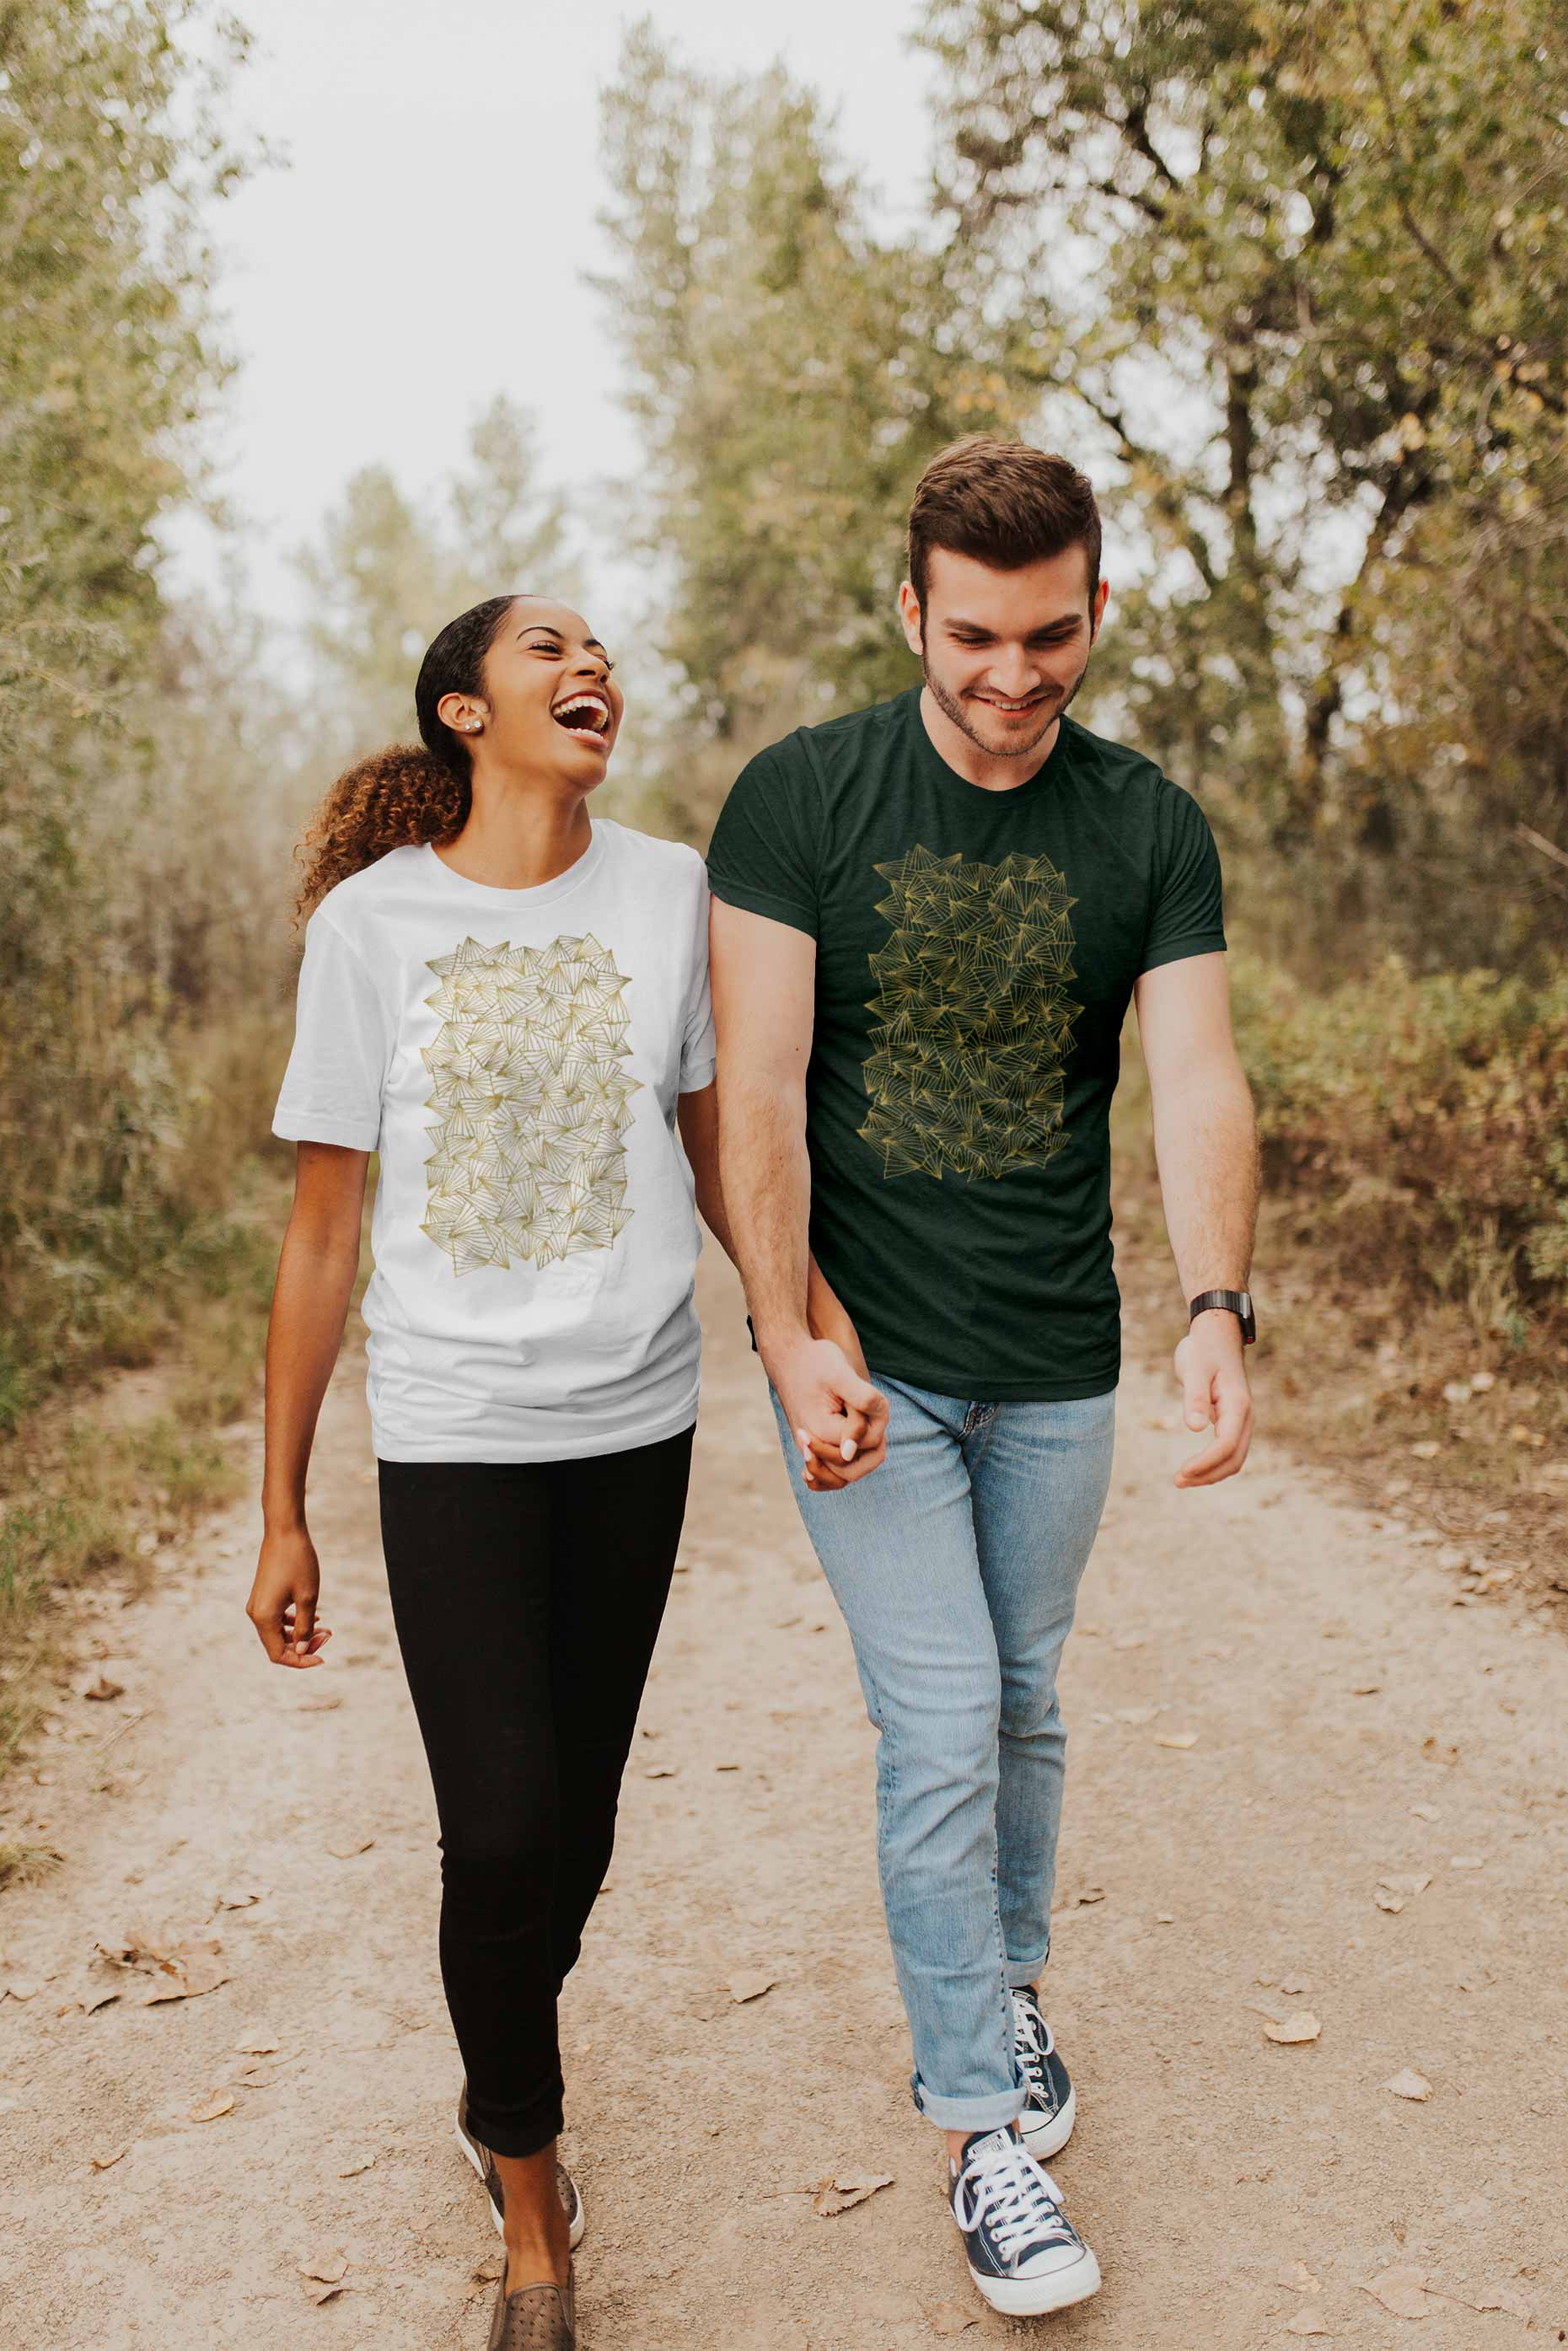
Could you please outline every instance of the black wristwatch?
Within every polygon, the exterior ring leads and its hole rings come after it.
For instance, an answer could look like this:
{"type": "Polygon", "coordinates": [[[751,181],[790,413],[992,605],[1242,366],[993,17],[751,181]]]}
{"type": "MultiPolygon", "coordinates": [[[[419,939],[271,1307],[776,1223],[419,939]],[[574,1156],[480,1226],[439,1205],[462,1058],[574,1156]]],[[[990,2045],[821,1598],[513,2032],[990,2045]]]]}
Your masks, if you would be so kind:
{"type": "Polygon", "coordinates": [[[1198,1313],[1212,1309],[1222,1309],[1235,1313],[1239,1320],[1244,1344],[1255,1343],[1257,1332],[1253,1303],[1249,1291],[1218,1289],[1205,1291],[1194,1298],[1189,1303],[1189,1325],[1198,1313]]]}

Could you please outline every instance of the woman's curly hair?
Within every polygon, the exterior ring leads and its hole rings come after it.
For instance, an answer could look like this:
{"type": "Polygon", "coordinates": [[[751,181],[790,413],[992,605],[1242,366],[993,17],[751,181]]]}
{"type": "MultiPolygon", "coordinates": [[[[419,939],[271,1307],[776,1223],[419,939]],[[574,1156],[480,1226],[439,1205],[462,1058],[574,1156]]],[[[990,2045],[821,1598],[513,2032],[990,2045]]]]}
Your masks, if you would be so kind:
{"type": "Polygon", "coordinates": [[[515,594],[486,599],[446,624],[431,643],[420,667],[413,695],[421,744],[394,745],[356,762],[333,783],[296,852],[304,866],[296,916],[308,914],[335,884],[400,846],[451,841],[463,828],[472,805],[468,746],[438,716],[437,704],[448,694],[481,694],[485,659],[515,594]]]}

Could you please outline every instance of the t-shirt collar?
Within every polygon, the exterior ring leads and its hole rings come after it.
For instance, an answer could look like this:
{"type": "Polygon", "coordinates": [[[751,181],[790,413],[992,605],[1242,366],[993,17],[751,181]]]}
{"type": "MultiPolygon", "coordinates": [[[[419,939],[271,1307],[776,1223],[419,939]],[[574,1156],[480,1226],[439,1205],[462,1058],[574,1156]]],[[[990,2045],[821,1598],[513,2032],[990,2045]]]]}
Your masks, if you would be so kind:
{"type": "Polygon", "coordinates": [[[1065,713],[1059,721],[1056,739],[1047,758],[1034,774],[1018,785],[996,790],[974,784],[948,764],[932,741],[920,709],[922,687],[912,688],[905,696],[905,721],[915,758],[945,791],[973,805],[978,803],[998,806],[1016,805],[1037,797],[1057,778],[1067,762],[1065,747],[1074,722],[1065,713]]]}
{"type": "Polygon", "coordinates": [[[522,887],[507,887],[482,883],[455,872],[427,841],[421,851],[427,874],[435,884],[469,898],[527,912],[561,899],[589,881],[603,862],[607,836],[603,821],[591,821],[590,847],[561,873],[540,884],[522,887]]]}

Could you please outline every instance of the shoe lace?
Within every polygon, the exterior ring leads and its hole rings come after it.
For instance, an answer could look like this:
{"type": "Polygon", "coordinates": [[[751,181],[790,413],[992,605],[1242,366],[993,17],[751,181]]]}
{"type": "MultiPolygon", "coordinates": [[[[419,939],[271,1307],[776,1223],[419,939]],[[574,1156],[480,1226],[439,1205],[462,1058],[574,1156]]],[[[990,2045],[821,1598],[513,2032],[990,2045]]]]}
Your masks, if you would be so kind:
{"type": "Polygon", "coordinates": [[[1073,2244],[1079,2241],[1063,2213],[1056,2184],[1017,2139],[1009,2135],[983,2140],[971,2155],[956,2184],[956,2209],[960,2226],[967,2234],[988,2223],[990,2236],[1005,2260],[1024,2245],[1073,2244]]]}
{"type": "Polygon", "coordinates": [[[1021,2069],[1031,2091],[1043,2098],[1049,2094],[1049,2079],[1045,2061],[1053,2045],[1049,2027],[1034,2003],[1015,1993],[1013,1999],[1017,2048],[1021,2069]]]}

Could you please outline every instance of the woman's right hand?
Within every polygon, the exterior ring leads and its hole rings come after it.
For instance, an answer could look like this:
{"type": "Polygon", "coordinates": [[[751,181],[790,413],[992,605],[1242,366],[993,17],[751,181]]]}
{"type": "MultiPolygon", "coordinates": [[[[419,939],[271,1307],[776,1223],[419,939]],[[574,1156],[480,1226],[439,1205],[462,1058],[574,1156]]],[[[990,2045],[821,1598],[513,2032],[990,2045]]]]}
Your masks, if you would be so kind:
{"type": "Polygon", "coordinates": [[[326,1662],[318,1653],[331,1636],[330,1630],[315,1622],[319,1589],[319,1572],[316,1550],[304,1526],[286,1532],[265,1533],[246,1611],[272,1662],[299,1669],[326,1662]]]}

